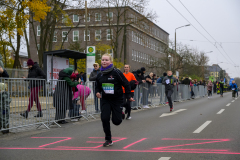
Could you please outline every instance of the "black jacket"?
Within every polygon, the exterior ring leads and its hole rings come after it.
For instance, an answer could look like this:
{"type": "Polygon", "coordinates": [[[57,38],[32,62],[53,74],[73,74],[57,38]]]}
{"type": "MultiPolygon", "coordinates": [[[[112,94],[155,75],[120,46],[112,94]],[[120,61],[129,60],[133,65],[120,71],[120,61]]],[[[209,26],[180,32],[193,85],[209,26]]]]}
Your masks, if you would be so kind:
{"type": "Polygon", "coordinates": [[[134,75],[136,79],[139,83],[139,85],[143,83],[141,77],[142,76],[139,76],[136,72],[134,75]]]}
{"type": "Polygon", "coordinates": [[[100,73],[100,69],[96,70],[94,69],[91,73],[89,79],[89,81],[95,81],[97,77],[98,73],[100,73]]]}
{"type": "Polygon", "coordinates": [[[3,73],[0,73],[0,77],[4,77],[9,78],[9,76],[6,70],[4,69],[3,73]]]}
{"type": "Polygon", "coordinates": [[[189,78],[185,78],[182,82],[182,84],[189,85],[190,85],[190,79],[189,78]]]}
{"type": "Polygon", "coordinates": [[[102,93],[102,98],[105,99],[112,101],[119,102],[119,101],[122,102],[123,100],[123,94],[122,85],[125,89],[125,93],[127,98],[130,99],[131,97],[130,92],[131,94],[131,90],[129,81],[128,81],[120,70],[114,68],[112,71],[106,74],[101,73],[97,75],[95,89],[96,93],[102,93]],[[106,83],[109,84],[114,85],[114,94],[106,94],[103,89],[103,88],[106,83]]]}
{"type": "MultiPolygon", "coordinates": [[[[28,78],[35,79],[46,79],[46,75],[42,70],[37,63],[36,61],[33,66],[29,70],[28,78]]],[[[30,82],[29,87],[30,85],[30,89],[31,88],[42,86],[45,84],[44,80],[29,80],[30,82]]]]}

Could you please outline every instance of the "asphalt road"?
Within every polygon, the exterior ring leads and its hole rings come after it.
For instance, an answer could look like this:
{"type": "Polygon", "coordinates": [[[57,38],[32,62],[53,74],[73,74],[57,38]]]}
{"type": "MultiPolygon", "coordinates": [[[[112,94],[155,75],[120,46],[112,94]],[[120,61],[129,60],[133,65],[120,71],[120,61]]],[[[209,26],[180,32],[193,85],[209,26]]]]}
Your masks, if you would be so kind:
{"type": "Polygon", "coordinates": [[[169,113],[169,106],[164,106],[133,113],[131,120],[124,120],[120,126],[115,126],[111,124],[114,143],[113,146],[105,148],[101,146],[104,141],[104,136],[101,121],[95,121],[84,123],[77,122],[63,125],[62,128],[52,128],[51,130],[42,132],[35,132],[31,131],[24,134],[17,134],[0,137],[0,160],[36,160],[40,159],[59,160],[69,160],[73,159],[92,160],[128,160],[132,159],[141,160],[199,160],[203,159],[212,160],[240,160],[240,121],[239,98],[233,101],[229,92],[222,98],[215,94],[211,99],[201,98],[185,102],[176,103],[174,107],[175,109],[173,113],[169,113]]]}

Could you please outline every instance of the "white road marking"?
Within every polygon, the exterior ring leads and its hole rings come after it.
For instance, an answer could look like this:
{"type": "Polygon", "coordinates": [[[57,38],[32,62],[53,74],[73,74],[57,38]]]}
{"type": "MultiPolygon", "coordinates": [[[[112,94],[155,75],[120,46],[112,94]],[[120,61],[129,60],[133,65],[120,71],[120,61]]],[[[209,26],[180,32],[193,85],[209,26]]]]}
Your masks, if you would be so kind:
{"type": "Polygon", "coordinates": [[[229,103],[225,106],[230,106],[232,104],[230,103],[229,103]]]}
{"type": "Polygon", "coordinates": [[[225,109],[221,109],[217,114],[221,114],[225,109]]]}
{"type": "Polygon", "coordinates": [[[202,125],[198,128],[198,129],[193,132],[194,133],[199,133],[213,121],[207,121],[202,125]]]}
{"type": "Polygon", "coordinates": [[[178,114],[178,112],[181,112],[186,110],[188,109],[181,109],[168,113],[164,113],[159,117],[164,117],[178,114]]]}
{"type": "Polygon", "coordinates": [[[235,102],[235,100],[231,101],[234,102],[235,102]]]}
{"type": "Polygon", "coordinates": [[[172,157],[162,157],[157,160],[168,160],[172,157]]]}

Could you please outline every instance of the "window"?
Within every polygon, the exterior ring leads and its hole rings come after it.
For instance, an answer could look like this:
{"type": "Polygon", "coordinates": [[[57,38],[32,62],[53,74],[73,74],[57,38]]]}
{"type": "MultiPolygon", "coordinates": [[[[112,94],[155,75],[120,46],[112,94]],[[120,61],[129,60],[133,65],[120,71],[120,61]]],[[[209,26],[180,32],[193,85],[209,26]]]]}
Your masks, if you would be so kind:
{"type": "Polygon", "coordinates": [[[138,52],[136,50],[136,60],[138,63],[138,52]]]}
{"type": "Polygon", "coordinates": [[[68,36],[67,38],[68,34],[68,31],[62,31],[62,42],[67,42],[68,40],[68,36]]]}
{"type": "Polygon", "coordinates": [[[113,37],[113,29],[107,29],[107,40],[111,40],[113,37]]]}
{"type": "Polygon", "coordinates": [[[95,21],[101,21],[101,13],[95,13],[95,21]]]}
{"type": "Polygon", "coordinates": [[[53,42],[57,42],[57,31],[54,31],[53,40],[53,42]]]}
{"type": "Polygon", "coordinates": [[[132,59],[134,62],[134,50],[132,50],[132,59]]]}
{"type": "MultiPolygon", "coordinates": [[[[90,22],[90,14],[88,14],[87,21],[88,22],[90,22]]],[[[85,21],[85,14],[84,16],[84,23],[85,21]]]]}
{"type": "Polygon", "coordinates": [[[62,16],[62,23],[67,23],[67,16],[66,18],[63,14],[62,16]]]}
{"type": "Polygon", "coordinates": [[[79,31],[73,31],[73,41],[79,41],[79,31]]]}
{"type": "Polygon", "coordinates": [[[113,12],[110,12],[106,14],[108,20],[112,21],[113,19],[113,12]]]}
{"type": "Polygon", "coordinates": [[[113,58],[113,49],[107,49],[107,53],[110,54],[113,58]]]}
{"type": "Polygon", "coordinates": [[[77,15],[73,15],[73,22],[79,22],[79,16],[77,15]]]}
{"type": "Polygon", "coordinates": [[[41,25],[37,26],[37,36],[40,36],[41,34],[41,30],[40,26],[41,25]]]}
{"type": "Polygon", "coordinates": [[[23,64],[23,68],[27,68],[27,61],[24,61],[23,64]]]}
{"type": "MultiPolygon", "coordinates": [[[[87,30],[87,41],[90,41],[90,30],[87,30]]],[[[86,41],[86,34],[84,29],[84,41],[86,41]]]]}
{"type": "Polygon", "coordinates": [[[131,19],[132,23],[134,20],[134,16],[135,15],[131,14],[131,19]]]}
{"type": "Polygon", "coordinates": [[[132,30],[132,41],[134,41],[134,32],[132,30]]]}
{"type": "Polygon", "coordinates": [[[96,41],[100,41],[101,39],[101,30],[95,30],[95,39],[96,41]]]}

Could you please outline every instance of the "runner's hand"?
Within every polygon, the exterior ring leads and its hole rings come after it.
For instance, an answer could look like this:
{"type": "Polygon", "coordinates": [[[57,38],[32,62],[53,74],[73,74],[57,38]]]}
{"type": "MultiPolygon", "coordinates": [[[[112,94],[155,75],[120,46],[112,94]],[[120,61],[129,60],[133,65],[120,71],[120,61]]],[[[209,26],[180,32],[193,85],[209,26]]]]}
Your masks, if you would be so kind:
{"type": "Polygon", "coordinates": [[[101,98],[101,94],[99,92],[97,93],[96,94],[97,98],[101,98]]]}
{"type": "Polygon", "coordinates": [[[0,69],[0,73],[3,73],[3,70],[1,66],[0,69]]]}
{"type": "Polygon", "coordinates": [[[129,101],[131,101],[131,102],[136,100],[132,99],[134,98],[130,98],[129,101]]]}

